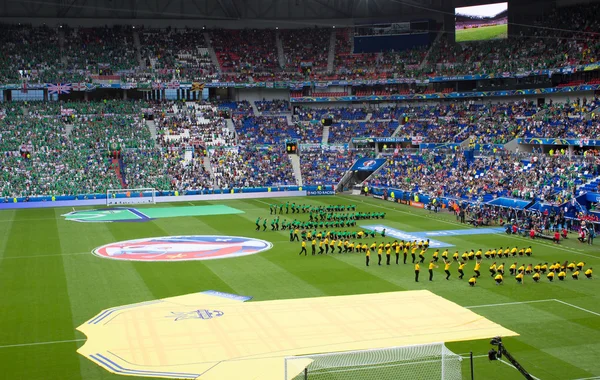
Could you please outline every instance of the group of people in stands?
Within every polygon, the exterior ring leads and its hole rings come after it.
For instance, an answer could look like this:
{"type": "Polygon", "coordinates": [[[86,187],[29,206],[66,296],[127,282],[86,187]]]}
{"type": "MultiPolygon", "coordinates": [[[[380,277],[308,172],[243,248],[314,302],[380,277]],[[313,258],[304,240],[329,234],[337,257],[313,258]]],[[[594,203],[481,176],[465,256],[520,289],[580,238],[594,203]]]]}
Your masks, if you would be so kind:
{"type": "Polygon", "coordinates": [[[72,83],[90,81],[92,75],[115,75],[121,80],[187,81],[220,79],[224,81],[261,81],[351,79],[374,79],[391,78],[400,73],[406,77],[425,79],[430,76],[502,73],[515,73],[597,62],[600,43],[589,34],[600,31],[600,7],[596,3],[583,6],[560,7],[549,13],[529,27],[523,26],[520,35],[488,44],[455,44],[445,33],[431,46],[416,47],[408,50],[379,53],[353,53],[352,48],[353,30],[346,28],[259,29],[243,29],[239,30],[174,28],[160,29],[133,28],[129,26],[82,28],[17,25],[0,25],[0,41],[3,47],[3,54],[0,58],[0,83],[17,83],[25,79],[31,82],[72,83]],[[329,52],[334,49],[333,68],[328,65],[329,52]],[[134,42],[136,33],[140,39],[139,47],[134,42]],[[210,49],[214,49],[216,59],[211,58],[210,49]],[[282,48],[278,50],[278,37],[282,48]]]}
{"type": "MultiPolygon", "coordinates": [[[[4,186],[2,195],[42,194],[47,191],[60,194],[95,191],[101,188],[121,186],[115,166],[100,153],[116,146],[127,151],[122,156],[124,167],[120,169],[128,186],[135,185],[184,189],[296,184],[297,180],[283,148],[286,140],[292,139],[302,143],[321,144],[323,129],[321,117],[334,117],[334,123],[329,129],[329,143],[347,143],[351,137],[391,136],[402,122],[399,136],[407,134],[422,118],[432,118],[463,127],[462,121],[470,128],[487,128],[484,120],[506,115],[510,123],[532,120],[532,116],[539,108],[528,102],[497,104],[454,103],[435,106],[401,106],[380,108],[300,108],[293,125],[287,116],[277,116],[279,109],[285,109],[286,101],[264,100],[261,105],[275,111],[269,116],[254,115],[250,102],[188,103],[108,100],[104,102],[8,103],[0,113],[0,148],[4,152],[0,166],[9,185],[4,186]],[[141,110],[154,109],[156,136],[154,140],[141,110]],[[233,118],[235,131],[230,130],[223,115],[224,108],[233,118]],[[30,147],[28,156],[12,155],[24,144],[30,147]],[[71,177],[75,173],[83,188],[77,189],[71,177]],[[28,180],[22,181],[12,180],[16,172],[28,180]],[[53,176],[54,184],[39,184],[49,179],[53,176]],[[194,152],[186,159],[186,148],[194,152]],[[13,173],[11,167],[20,168],[13,173]]],[[[417,155],[408,154],[399,149],[388,149],[385,153],[390,163],[372,178],[371,184],[473,200],[488,200],[501,196],[561,204],[576,196],[578,187],[588,179],[599,175],[599,157],[591,149],[585,156],[569,154],[565,149],[553,151],[551,155],[482,151],[470,159],[459,149],[446,152],[423,152],[417,155]]],[[[313,146],[300,151],[301,171],[305,184],[336,184],[357,157],[374,152],[352,152],[342,145],[334,150],[313,146]]],[[[423,128],[424,141],[453,141],[455,130],[423,128]]],[[[598,100],[584,100],[571,103],[589,111],[598,100]]],[[[548,110],[563,107],[553,103],[548,110]]],[[[546,130],[543,124],[539,128],[540,133],[546,130]]]]}

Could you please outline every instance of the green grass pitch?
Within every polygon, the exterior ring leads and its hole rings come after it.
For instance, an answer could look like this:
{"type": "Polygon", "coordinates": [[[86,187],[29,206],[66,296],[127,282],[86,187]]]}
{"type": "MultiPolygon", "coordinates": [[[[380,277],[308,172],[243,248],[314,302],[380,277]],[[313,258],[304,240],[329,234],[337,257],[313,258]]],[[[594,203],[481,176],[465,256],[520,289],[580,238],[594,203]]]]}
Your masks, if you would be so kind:
{"type": "MultiPolygon", "coordinates": [[[[0,378],[11,379],[78,380],[123,379],[109,373],[75,352],[85,337],[74,329],[104,308],[211,289],[251,296],[256,300],[281,299],[423,289],[427,289],[463,306],[474,306],[473,311],[518,333],[519,337],[505,339],[505,346],[532,374],[541,379],[580,379],[600,376],[600,281],[585,279],[534,283],[527,276],[524,285],[519,285],[507,274],[504,286],[496,286],[486,273],[489,260],[484,260],[481,278],[474,289],[456,277],[456,268],[452,267],[452,277],[448,282],[443,279],[443,268],[437,268],[433,282],[426,281],[426,269],[422,274],[423,281],[415,284],[412,265],[365,267],[363,254],[348,254],[299,257],[300,245],[288,241],[288,232],[254,232],[254,222],[257,216],[269,217],[268,203],[279,203],[287,199],[264,199],[205,202],[194,202],[194,205],[226,205],[245,212],[241,214],[216,216],[194,216],[160,219],[145,223],[79,223],[65,220],[61,215],[70,212],[70,208],[15,210],[0,211],[0,378]],[[129,239],[184,234],[215,234],[257,237],[274,243],[271,250],[255,255],[220,260],[165,263],[129,262],[102,259],[91,254],[92,249],[104,244],[129,239]]],[[[358,222],[364,224],[380,223],[404,231],[421,231],[469,228],[458,224],[451,213],[431,214],[423,210],[362,197],[338,196],[295,198],[288,200],[313,205],[356,204],[359,211],[379,211],[389,208],[386,220],[358,222]]],[[[507,246],[533,246],[534,257],[524,262],[582,260],[600,271],[600,249],[577,243],[574,236],[560,245],[500,235],[467,235],[435,238],[454,244],[461,254],[465,249],[507,246]]],[[[502,362],[490,362],[484,357],[491,347],[488,341],[448,343],[449,348],[460,355],[473,350],[476,379],[519,379],[517,371],[502,362]]],[[[169,205],[179,207],[190,206],[187,202],[169,205]]],[[[465,360],[464,371],[467,380],[468,366],[465,360]]],[[[466,273],[473,272],[471,262],[466,273]]]]}
{"type": "Polygon", "coordinates": [[[489,26],[480,28],[456,30],[455,38],[456,42],[462,42],[473,41],[486,40],[507,38],[508,28],[508,24],[503,25],[489,26]]]}

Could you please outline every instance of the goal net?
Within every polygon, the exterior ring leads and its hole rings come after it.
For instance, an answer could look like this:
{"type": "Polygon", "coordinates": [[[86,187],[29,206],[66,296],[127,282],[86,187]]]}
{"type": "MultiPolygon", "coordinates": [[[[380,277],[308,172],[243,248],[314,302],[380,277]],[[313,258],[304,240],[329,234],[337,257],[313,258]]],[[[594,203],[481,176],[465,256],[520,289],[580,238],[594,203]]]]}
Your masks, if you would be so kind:
{"type": "Polygon", "coordinates": [[[137,188],[133,189],[107,189],[106,206],[120,205],[143,204],[155,204],[155,196],[156,190],[153,188],[137,188]]]}
{"type": "Polygon", "coordinates": [[[343,379],[378,380],[431,380],[435,379],[448,380],[462,380],[461,364],[462,358],[445,347],[443,343],[430,344],[355,351],[290,357],[285,358],[285,380],[339,380],[343,379]]]}

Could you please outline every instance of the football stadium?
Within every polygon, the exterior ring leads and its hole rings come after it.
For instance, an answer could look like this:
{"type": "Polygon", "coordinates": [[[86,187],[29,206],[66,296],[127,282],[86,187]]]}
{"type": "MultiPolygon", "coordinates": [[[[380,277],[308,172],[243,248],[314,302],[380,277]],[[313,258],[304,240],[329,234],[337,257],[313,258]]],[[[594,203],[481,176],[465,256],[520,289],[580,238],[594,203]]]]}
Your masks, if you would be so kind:
{"type": "Polygon", "coordinates": [[[595,271],[600,268],[600,172],[600,2],[589,0],[517,0],[494,4],[469,0],[226,0],[68,1],[0,0],[0,297],[0,379],[19,380],[197,379],[202,380],[508,380],[600,380],[600,286],[595,271]]]}

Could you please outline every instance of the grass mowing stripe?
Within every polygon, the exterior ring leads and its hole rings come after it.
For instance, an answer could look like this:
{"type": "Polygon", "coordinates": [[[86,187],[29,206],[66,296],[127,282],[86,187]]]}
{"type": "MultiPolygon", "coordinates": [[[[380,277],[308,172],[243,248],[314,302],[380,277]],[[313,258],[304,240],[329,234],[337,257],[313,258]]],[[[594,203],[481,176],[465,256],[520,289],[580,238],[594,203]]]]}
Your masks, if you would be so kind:
{"type": "MultiPolygon", "coordinates": [[[[114,237],[108,226],[112,223],[77,223],[65,220],[57,210],[58,230],[62,246],[66,251],[74,252],[79,250],[87,253],[83,255],[61,255],[63,263],[73,318],[73,331],[78,326],[107,308],[147,300],[152,300],[153,296],[131,262],[117,262],[100,258],[92,255],[91,250],[97,246],[98,242],[114,242],[114,237]]],[[[79,362],[79,379],[106,379],[107,372],[73,350],[73,354],[79,362]]],[[[127,223],[114,223],[126,227],[127,223]]],[[[82,338],[83,334],[77,333],[82,338]]]]}
{"type": "MultiPolygon", "coordinates": [[[[266,202],[320,205],[337,204],[356,204],[360,212],[386,210],[387,218],[376,222],[407,231],[420,231],[471,228],[456,223],[451,213],[429,214],[425,211],[387,202],[356,197],[298,197],[285,199],[275,199],[193,202],[194,205],[224,204],[244,211],[245,219],[217,216],[174,218],[148,223],[110,223],[112,226],[59,221],[60,249],[45,238],[35,246],[37,234],[52,236],[44,222],[53,220],[43,211],[21,212],[18,221],[5,232],[7,239],[18,229],[24,231],[32,221],[40,224],[28,232],[23,244],[4,251],[6,261],[0,262],[0,286],[4,286],[3,298],[22,297],[14,291],[25,287],[25,301],[14,304],[9,312],[27,313],[29,300],[45,306],[54,297],[30,287],[32,267],[44,267],[44,277],[67,276],[71,309],[88,310],[94,315],[103,308],[156,298],[156,287],[170,286],[163,296],[183,294],[215,287],[219,290],[253,296],[257,300],[387,291],[397,288],[412,289],[424,288],[461,305],[483,305],[557,299],[593,312],[588,312],[556,302],[534,302],[521,305],[473,308],[475,312],[520,333],[520,337],[505,339],[507,347],[527,369],[544,379],[588,378],[600,372],[599,364],[594,354],[599,348],[595,342],[600,340],[595,304],[600,301],[597,282],[585,279],[534,283],[528,275],[521,286],[507,275],[505,286],[496,286],[486,273],[489,260],[483,260],[482,277],[474,289],[456,279],[456,267],[452,265],[450,282],[442,279],[441,268],[436,269],[433,282],[415,282],[412,264],[396,268],[364,267],[364,254],[342,255],[331,257],[298,257],[300,243],[288,244],[288,233],[254,232],[254,221],[257,216],[271,218],[266,202]],[[197,262],[136,264],[99,258],[88,254],[76,254],[107,243],[144,237],[189,234],[216,234],[246,236],[272,241],[274,248],[260,254],[231,259],[197,262]],[[9,282],[19,280],[18,271],[25,271],[23,283],[6,288],[3,276],[9,282]],[[64,262],[60,272],[52,262],[57,260],[64,262]],[[157,274],[141,273],[149,270],[157,274]]],[[[32,378],[103,380],[121,379],[84,360],[79,363],[85,370],[77,370],[71,363],[79,342],[5,348],[13,360],[0,359],[2,367],[13,379],[34,372],[23,368],[24,356],[38,358],[36,364],[47,376],[40,377],[36,372],[32,378]]],[[[534,240],[534,257],[523,260],[562,262],[567,258],[581,259],[570,250],[586,254],[587,267],[598,263],[594,248],[576,244],[571,238],[558,247],[534,240]]],[[[458,250],[505,246],[516,243],[505,235],[492,235],[439,237],[455,245],[458,250]]],[[[483,360],[476,363],[477,379],[502,380],[516,377],[516,370],[502,364],[483,360]]],[[[474,355],[485,355],[489,349],[489,340],[447,343],[454,352],[473,351],[474,355]]],[[[0,339],[0,345],[68,340],[68,336],[54,334],[43,339],[34,339],[26,334],[3,342],[6,332],[0,339]]],[[[46,315],[8,324],[39,331],[46,326],[46,315]]],[[[307,220],[308,214],[290,214],[279,218],[307,220]]],[[[73,310],[74,322],[88,312],[73,310]]],[[[0,223],[0,238],[3,229],[12,223],[0,223]]],[[[71,210],[64,209],[55,212],[60,215],[71,210]]],[[[421,277],[426,279],[427,272],[422,270],[421,277]]],[[[184,202],[173,207],[189,206],[184,202]]]]}
{"type": "MultiPolygon", "coordinates": [[[[203,261],[184,261],[180,262],[135,262],[134,266],[156,299],[187,294],[209,289],[219,290],[225,292],[233,292],[232,288],[218,277],[203,261]]],[[[167,220],[160,220],[144,223],[144,230],[147,236],[152,237],[192,234],[205,234],[201,231],[206,230],[206,224],[195,217],[186,217],[167,220]]],[[[120,241],[122,232],[114,232],[120,241]]]]}
{"type": "MultiPolygon", "coordinates": [[[[308,284],[312,284],[318,289],[326,295],[332,295],[353,294],[348,292],[349,288],[348,283],[352,283],[356,286],[362,285],[363,293],[401,290],[403,289],[390,282],[356,268],[348,264],[323,255],[318,257],[319,261],[315,260],[316,257],[307,257],[306,261],[302,266],[297,265],[298,255],[288,251],[286,254],[269,254],[269,252],[262,256],[279,267],[308,284]],[[321,262],[326,260],[330,262],[325,265],[321,262]]],[[[245,223],[251,230],[256,216],[246,213],[235,216],[239,218],[245,219],[245,223]]],[[[295,214],[306,218],[308,214],[295,214]]],[[[270,232],[272,233],[287,233],[286,231],[270,232]]],[[[275,252],[280,245],[276,245],[274,250],[275,252]]],[[[282,245],[289,246],[288,241],[282,245]]],[[[300,250],[299,246],[296,242],[296,247],[300,250]]]]}
{"type": "MultiPolygon", "coordinates": [[[[0,268],[0,287],[3,292],[3,301],[0,310],[0,324],[3,328],[0,344],[5,345],[17,342],[37,342],[76,339],[63,263],[60,257],[46,257],[33,259],[15,260],[4,260],[0,268]]],[[[0,365],[6,378],[73,379],[79,378],[79,363],[74,353],[76,346],[75,342],[63,344],[59,347],[41,346],[8,350],[4,355],[0,355],[0,365]],[[49,372],[48,365],[55,370],[49,372]]],[[[16,210],[15,219],[28,220],[29,223],[13,223],[6,244],[5,257],[34,255],[40,252],[60,252],[62,248],[58,234],[56,219],[49,218],[55,213],[51,208],[41,210],[16,210]],[[41,216],[49,220],[36,220],[41,216]]]]}
{"type": "MultiPolygon", "coordinates": [[[[212,260],[203,262],[207,267],[231,288],[233,293],[250,296],[255,300],[264,300],[286,298],[295,298],[299,293],[308,296],[321,296],[326,295],[315,287],[299,278],[293,276],[287,271],[271,263],[265,256],[276,252],[276,247],[270,250],[256,255],[240,257],[234,259],[212,260]],[[273,283],[286,283],[286,288],[289,288],[289,293],[285,293],[276,287],[272,286],[273,283]]],[[[210,225],[205,218],[195,217],[208,223],[204,229],[209,229],[208,233],[218,233],[230,226],[239,224],[246,225],[248,221],[244,214],[232,215],[225,219],[210,219],[210,225]]],[[[256,233],[251,226],[251,233],[240,233],[239,235],[265,239],[264,234],[256,233]]],[[[273,243],[275,247],[279,244],[287,242],[284,240],[278,240],[264,239],[273,243]]]]}

